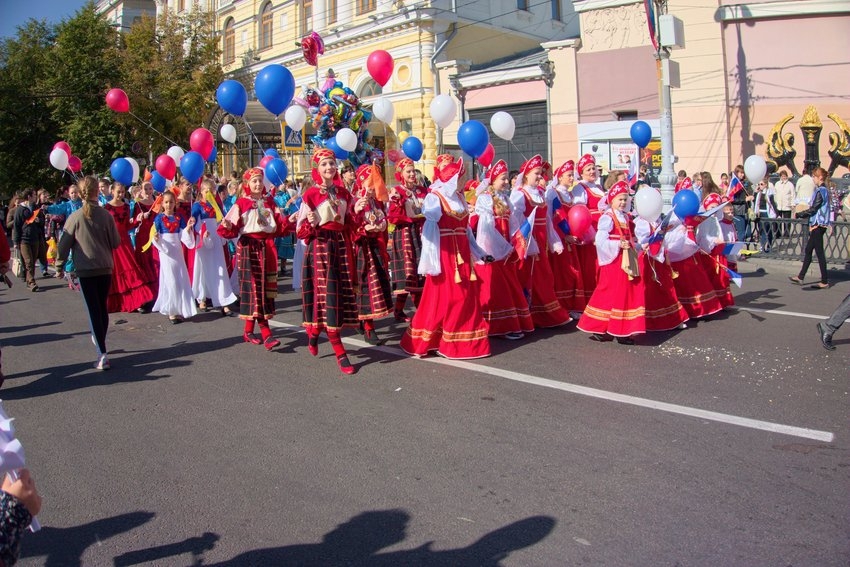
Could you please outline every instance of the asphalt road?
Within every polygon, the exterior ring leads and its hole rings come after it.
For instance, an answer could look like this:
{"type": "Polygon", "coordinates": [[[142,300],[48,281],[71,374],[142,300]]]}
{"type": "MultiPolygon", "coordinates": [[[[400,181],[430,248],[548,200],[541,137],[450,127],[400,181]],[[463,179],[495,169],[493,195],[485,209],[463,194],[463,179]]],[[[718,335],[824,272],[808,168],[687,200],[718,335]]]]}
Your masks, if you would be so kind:
{"type": "Polygon", "coordinates": [[[241,342],[241,322],[208,313],[178,326],[157,315],[113,314],[108,338],[112,371],[93,370],[94,355],[80,297],[51,279],[34,295],[21,284],[2,292],[3,397],[44,500],[41,531],[25,538],[20,566],[245,565],[766,566],[846,566],[850,560],[850,326],[838,331],[835,352],[824,351],[813,328],[850,292],[847,271],[833,271],[834,286],[826,291],[800,288],[786,281],[799,265],[753,260],[741,264],[745,287],[736,291],[739,307],[679,332],[645,337],[633,346],[595,343],[573,328],[537,332],[523,341],[493,340],[493,357],[464,364],[403,357],[396,346],[403,326],[385,323],[378,328],[388,345],[376,349],[348,335],[356,376],[342,378],[326,341],[314,359],[299,328],[299,298],[282,279],[275,332],[283,344],[274,352],[241,342]]]}

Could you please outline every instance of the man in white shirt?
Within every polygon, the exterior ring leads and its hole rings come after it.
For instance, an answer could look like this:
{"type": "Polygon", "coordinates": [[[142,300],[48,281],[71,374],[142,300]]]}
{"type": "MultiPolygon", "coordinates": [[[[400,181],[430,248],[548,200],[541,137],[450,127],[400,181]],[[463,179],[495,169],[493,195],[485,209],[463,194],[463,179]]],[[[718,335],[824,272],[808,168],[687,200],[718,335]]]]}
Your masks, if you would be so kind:
{"type": "MultiPolygon", "coordinates": [[[[796,193],[795,184],[789,179],[787,170],[784,169],[779,172],[780,180],[774,184],[774,192],[778,218],[783,219],[790,219],[796,198],[796,193]]],[[[789,236],[790,228],[789,223],[781,223],[782,230],[781,235],[785,237],[789,236]]]]}
{"type": "Polygon", "coordinates": [[[803,172],[803,176],[798,179],[796,183],[796,194],[795,205],[804,205],[808,206],[816,188],[814,181],[810,174],[809,168],[807,166],[803,172]]]}

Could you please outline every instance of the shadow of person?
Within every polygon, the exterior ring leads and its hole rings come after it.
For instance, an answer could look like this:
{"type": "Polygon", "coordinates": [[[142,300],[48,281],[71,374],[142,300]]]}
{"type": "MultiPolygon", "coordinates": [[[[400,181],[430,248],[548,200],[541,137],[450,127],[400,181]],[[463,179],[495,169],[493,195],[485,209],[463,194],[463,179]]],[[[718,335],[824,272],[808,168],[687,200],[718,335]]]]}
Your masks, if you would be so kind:
{"type": "Polygon", "coordinates": [[[22,547],[21,558],[38,557],[46,556],[43,566],[48,567],[76,567],[82,565],[82,556],[88,547],[116,535],[132,530],[154,518],[155,514],[150,512],[137,511],[98,520],[82,525],[65,528],[57,528],[46,526],[34,534],[26,534],[22,547]]]}
{"type": "Polygon", "coordinates": [[[114,558],[113,563],[115,567],[127,567],[155,561],[188,553],[192,555],[193,560],[192,565],[201,565],[203,561],[203,552],[213,549],[220,536],[211,532],[206,532],[201,536],[189,538],[180,542],[124,553],[114,558]]]}
{"type": "Polygon", "coordinates": [[[246,552],[224,562],[206,565],[214,567],[283,566],[291,567],[308,566],[338,567],[349,566],[370,565],[375,553],[386,547],[399,543],[405,539],[406,528],[410,518],[409,514],[402,510],[393,510],[371,511],[359,514],[326,534],[321,543],[295,545],[254,550],[246,552]]]}
{"type": "Polygon", "coordinates": [[[387,553],[378,555],[371,560],[363,564],[372,567],[388,567],[402,565],[414,565],[428,567],[472,566],[481,567],[496,567],[513,552],[533,545],[545,539],[552,531],[556,524],[556,520],[548,516],[533,516],[515,522],[486,534],[468,547],[442,551],[435,551],[431,549],[433,542],[429,542],[418,548],[412,550],[387,553]]]}

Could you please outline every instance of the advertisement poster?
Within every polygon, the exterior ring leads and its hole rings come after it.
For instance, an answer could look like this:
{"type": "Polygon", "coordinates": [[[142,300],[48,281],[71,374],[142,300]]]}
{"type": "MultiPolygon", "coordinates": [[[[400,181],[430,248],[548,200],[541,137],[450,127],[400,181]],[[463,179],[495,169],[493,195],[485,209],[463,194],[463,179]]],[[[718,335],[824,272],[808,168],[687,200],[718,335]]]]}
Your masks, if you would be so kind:
{"type": "Polygon", "coordinates": [[[651,140],[647,147],[641,150],[641,163],[649,166],[649,172],[656,176],[660,174],[662,166],[661,142],[658,140],[651,140]]]}
{"type": "Polygon", "coordinates": [[[628,171],[631,163],[638,159],[638,147],[633,143],[611,142],[611,170],[619,170],[628,171]]]}
{"type": "Polygon", "coordinates": [[[604,172],[608,171],[610,167],[610,148],[608,142],[581,142],[581,151],[582,155],[586,154],[590,154],[594,156],[597,165],[602,167],[604,172]]]}

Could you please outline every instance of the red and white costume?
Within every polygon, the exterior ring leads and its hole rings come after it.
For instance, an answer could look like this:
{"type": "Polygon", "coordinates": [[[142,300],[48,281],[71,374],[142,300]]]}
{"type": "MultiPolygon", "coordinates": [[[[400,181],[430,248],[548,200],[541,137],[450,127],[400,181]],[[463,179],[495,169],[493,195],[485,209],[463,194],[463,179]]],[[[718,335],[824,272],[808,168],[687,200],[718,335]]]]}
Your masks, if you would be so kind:
{"type": "MultiPolygon", "coordinates": [[[[599,208],[600,203],[605,195],[602,187],[595,181],[580,179],[571,189],[572,205],[585,205],[589,209],[591,217],[591,228],[581,237],[577,248],[577,252],[581,267],[582,281],[585,300],[589,299],[595,289],[598,265],[596,247],[593,245],[598,221],[602,213],[599,208]]],[[[595,159],[591,154],[586,154],[580,158],[576,167],[577,171],[581,176],[587,166],[591,166],[595,172],[595,159]]]]}
{"type": "Polygon", "coordinates": [[[676,276],[673,281],[678,299],[687,312],[690,318],[701,318],[720,311],[723,307],[703,264],[698,257],[702,254],[696,241],[694,231],[695,222],[680,223],[675,217],[671,222],[672,228],[666,233],[664,237],[672,270],[676,276]]]}
{"type": "Polygon", "coordinates": [[[560,228],[565,225],[569,209],[572,205],[573,199],[569,188],[562,185],[557,184],[557,180],[566,173],[574,170],[574,162],[570,160],[561,165],[554,173],[554,179],[545,192],[545,199],[552,218],[553,227],[563,245],[563,252],[559,254],[549,251],[549,260],[552,267],[554,288],[556,296],[562,307],[568,311],[583,311],[590,296],[586,291],[583,283],[582,266],[578,250],[579,246],[568,239],[569,233],[560,228]]]}
{"type": "MultiPolygon", "coordinates": [[[[424,279],[417,271],[422,248],[421,237],[422,229],[425,219],[422,213],[422,203],[428,193],[428,189],[420,186],[408,187],[400,183],[390,193],[390,200],[388,204],[387,217],[389,223],[395,226],[390,236],[390,243],[388,247],[390,258],[390,275],[394,295],[400,296],[397,316],[403,307],[407,292],[412,295],[416,305],[424,284],[424,279]]],[[[396,164],[396,180],[401,181],[404,168],[414,163],[408,158],[404,158],[396,164]]]]}
{"type": "MultiPolygon", "coordinates": [[[[717,296],[724,308],[734,305],[734,299],[730,287],[731,279],[726,269],[728,265],[727,259],[723,252],[726,244],[720,221],[723,215],[722,210],[717,210],[713,215],[704,218],[695,229],[695,236],[702,253],[701,259],[714,286],[717,296]]],[[[712,192],[703,201],[703,209],[708,210],[716,208],[722,203],[720,195],[712,192]]]]}

